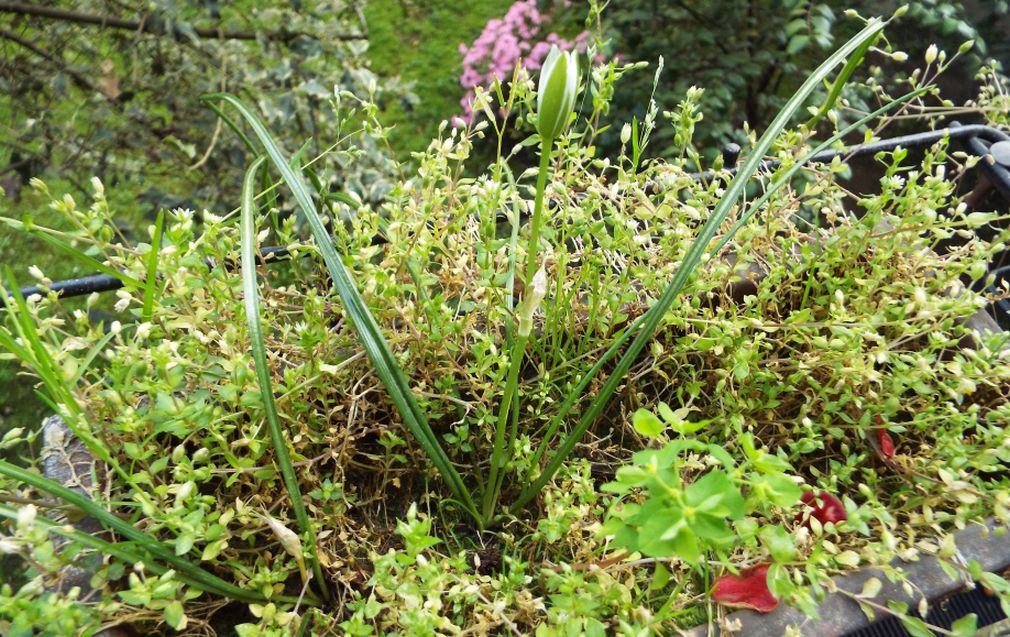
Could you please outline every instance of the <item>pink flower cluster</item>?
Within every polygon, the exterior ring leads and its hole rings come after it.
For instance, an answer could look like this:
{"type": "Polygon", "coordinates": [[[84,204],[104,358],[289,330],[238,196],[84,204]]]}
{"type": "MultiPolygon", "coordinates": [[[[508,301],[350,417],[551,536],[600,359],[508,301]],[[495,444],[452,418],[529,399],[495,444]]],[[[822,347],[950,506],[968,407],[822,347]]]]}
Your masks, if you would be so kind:
{"type": "MultiPolygon", "coordinates": [[[[460,102],[465,113],[452,119],[455,126],[472,122],[475,88],[479,86],[489,87],[496,77],[503,82],[511,78],[516,65],[521,61],[524,68],[531,73],[540,69],[553,44],[564,50],[585,50],[591,38],[591,34],[585,30],[570,42],[553,31],[541,37],[542,26],[551,18],[538,10],[536,0],[517,0],[508,10],[503,18],[489,20],[479,37],[468,47],[462,43],[458,49],[463,56],[463,71],[459,83],[467,90],[460,102]]],[[[566,8],[571,5],[571,0],[561,0],[556,3],[566,8]]]]}

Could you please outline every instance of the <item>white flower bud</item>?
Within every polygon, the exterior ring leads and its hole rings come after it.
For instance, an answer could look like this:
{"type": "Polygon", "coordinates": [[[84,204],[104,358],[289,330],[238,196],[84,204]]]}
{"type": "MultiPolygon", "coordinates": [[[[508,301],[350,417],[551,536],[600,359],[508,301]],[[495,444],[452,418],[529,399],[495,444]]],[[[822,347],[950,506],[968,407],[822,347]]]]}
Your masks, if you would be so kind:
{"type": "Polygon", "coordinates": [[[927,64],[932,64],[937,58],[939,52],[936,44],[931,44],[927,49],[925,55],[925,60],[927,64]]]}
{"type": "Polygon", "coordinates": [[[187,500],[192,495],[195,490],[196,486],[193,481],[188,481],[180,487],[175,498],[175,506],[179,506],[187,500]]]}
{"type": "Polygon", "coordinates": [[[150,333],[153,326],[151,322],[146,322],[139,324],[136,328],[135,335],[140,339],[146,338],[150,333]]]}
{"type": "Polygon", "coordinates": [[[16,521],[18,530],[23,530],[29,528],[33,524],[37,514],[37,507],[31,503],[18,509],[16,521]]]}
{"type": "Polygon", "coordinates": [[[286,552],[297,560],[301,561],[303,557],[302,545],[297,534],[269,515],[264,515],[263,518],[279,541],[286,552]]]}

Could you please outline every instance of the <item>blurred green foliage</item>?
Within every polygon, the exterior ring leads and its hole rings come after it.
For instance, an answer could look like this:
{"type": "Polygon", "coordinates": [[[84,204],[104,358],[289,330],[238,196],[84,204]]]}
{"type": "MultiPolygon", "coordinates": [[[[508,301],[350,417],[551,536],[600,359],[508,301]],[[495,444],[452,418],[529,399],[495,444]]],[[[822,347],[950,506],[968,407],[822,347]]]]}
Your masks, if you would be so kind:
{"type": "MultiPolygon", "coordinates": [[[[666,63],[655,98],[662,109],[673,109],[692,85],[706,89],[701,104],[706,117],[699,125],[695,142],[712,155],[727,141],[742,141],[744,124],[761,131],[804,77],[840,42],[851,36],[856,22],[842,19],[847,7],[864,16],[891,15],[903,2],[863,0],[846,3],[799,0],[722,0],[718,2],[656,2],[652,0],[628,0],[610,5],[604,13],[611,51],[628,60],[655,63],[661,55],[666,63]]],[[[1006,1],[973,4],[943,0],[910,3],[907,13],[888,30],[888,42],[877,42],[878,51],[868,61],[882,68],[881,82],[892,81],[904,75],[906,67],[882,52],[889,49],[907,51],[911,57],[907,69],[913,68],[931,42],[952,53],[965,41],[975,39],[975,53],[962,61],[963,74],[949,74],[964,79],[959,91],[950,97],[956,101],[974,96],[973,76],[988,51],[986,40],[1002,41],[997,26],[1007,11],[1006,1]]],[[[653,78],[651,69],[630,77],[614,100],[615,115],[629,122],[634,115],[641,121],[653,78]]],[[[672,148],[672,139],[659,135],[651,152],[664,157],[672,148]]],[[[855,106],[862,105],[860,92],[848,91],[845,96],[855,106]]],[[[947,95],[952,87],[944,85],[947,95]]]]}
{"type": "MultiPolygon", "coordinates": [[[[154,2],[87,0],[34,6],[7,2],[0,12],[0,156],[0,215],[17,219],[29,214],[41,223],[62,229],[61,219],[28,185],[31,178],[41,178],[78,198],[90,193],[89,178],[99,176],[120,205],[118,222],[126,235],[138,233],[161,209],[186,208],[227,213],[235,203],[249,151],[200,101],[200,94],[228,90],[248,96],[274,128],[283,130],[292,150],[309,140],[301,155],[304,162],[336,143],[352,144],[344,137],[360,123],[344,115],[357,96],[371,100],[408,98],[394,78],[381,82],[368,70],[366,26],[358,2],[340,0],[270,1],[158,0],[154,2]]],[[[394,171],[386,147],[362,141],[353,160],[317,174],[327,188],[350,191],[367,200],[380,200],[391,186],[386,178],[394,171]]],[[[18,280],[29,284],[28,265],[37,265],[50,279],[91,274],[5,228],[0,233],[0,263],[12,267],[18,280]]],[[[0,361],[0,416],[10,423],[36,420],[42,409],[32,398],[30,382],[14,381],[15,371],[0,361]]]]}
{"type": "Polygon", "coordinates": [[[408,160],[411,152],[423,151],[436,133],[440,122],[463,111],[460,103],[464,90],[459,83],[462,60],[458,45],[472,42],[488,20],[501,17],[512,2],[505,0],[475,0],[466,3],[466,10],[461,12],[458,0],[370,0],[364,10],[369,30],[369,55],[373,71],[382,77],[397,76],[409,84],[417,99],[387,104],[382,119],[386,125],[395,126],[391,134],[391,144],[401,159],[408,160]]]}

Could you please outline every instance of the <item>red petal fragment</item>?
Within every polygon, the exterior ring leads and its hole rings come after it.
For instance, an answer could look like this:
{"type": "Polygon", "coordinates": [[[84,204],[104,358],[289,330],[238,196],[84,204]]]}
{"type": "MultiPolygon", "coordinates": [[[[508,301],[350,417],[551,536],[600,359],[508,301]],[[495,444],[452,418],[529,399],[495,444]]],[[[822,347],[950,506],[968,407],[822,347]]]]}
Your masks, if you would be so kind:
{"type": "Polygon", "coordinates": [[[812,491],[805,491],[801,497],[801,503],[812,507],[808,518],[804,512],[797,514],[796,519],[803,520],[805,525],[809,526],[809,518],[815,518],[823,525],[829,522],[836,523],[846,520],[847,516],[842,502],[834,495],[828,492],[820,492],[819,496],[812,491]]]}
{"type": "Polygon", "coordinates": [[[727,574],[717,579],[712,594],[713,599],[724,606],[751,609],[764,613],[772,611],[778,605],[778,600],[770,593],[767,583],[768,564],[763,564],[741,571],[739,575],[727,574]]]}
{"type": "Polygon", "coordinates": [[[880,449],[880,451],[884,458],[889,460],[893,458],[896,452],[896,448],[892,438],[886,430],[881,428],[875,430],[880,449]]]}

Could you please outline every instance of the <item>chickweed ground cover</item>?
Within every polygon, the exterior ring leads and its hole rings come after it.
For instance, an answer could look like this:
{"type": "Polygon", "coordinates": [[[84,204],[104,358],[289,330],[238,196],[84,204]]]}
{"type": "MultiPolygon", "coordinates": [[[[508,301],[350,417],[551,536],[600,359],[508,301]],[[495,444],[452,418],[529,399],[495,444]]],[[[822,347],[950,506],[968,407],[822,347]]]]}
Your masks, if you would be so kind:
{"type": "MultiPolygon", "coordinates": [[[[901,578],[891,559],[933,554],[1006,596],[1007,582],[956,560],[953,531],[990,517],[1010,522],[1007,482],[1010,367],[1003,334],[972,332],[964,322],[987,302],[965,284],[982,277],[1007,238],[998,214],[967,210],[957,195],[959,181],[975,160],[941,142],[914,160],[902,149],[876,156],[884,176],[873,194],[849,191],[843,163],[804,165],[816,149],[884,129],[895,115],[937,117],[934,78],[951,60],[935,52],[898,98],[876,85],[879,111],[853,114],[834,101],[853,72],[890,48],[874,19],[810,78],[751,149],[735,177],[718,165],[712,179],[694,179],[699,155],[691,144],[699,91],[666,113],[652,102],[642,122],[625,127],[619,157],[597,157],[593,144],[620,76],[639,67],[614,61],[585,70],[585,61],[558,53],[537,83],[523,73],[477,97],[484,119],[440,133],[381,207],[315,189],[314,165],[335,158],[289,155],[246,105],[227,95],[207,99],[262,157],[248,171],[239,208],[225,215],[168,210],[142,243],[124,243],[107,231],[115,214],[99,181],[90,202],[78,202],[34,184],[78,229],[70,234],[8,222],[45,237],[70,257],[122,275],[115,322],[97,325],[55,298],[22,299],[9,273],[0,347],[38,378],[40,393],[96,457],[90,499],[41,477],[24,428],[2,442],[13,461],[0,461],[0,548],[23,562],[25,584],[0,588],[0,626],[8,634],[92,632],[117,622],[180,634],[529,634],[661,634],[720,619],[724,603],[764,608],[786,602],[812,613],[834,574],[872,563],[901,578]],[[476,138],[502,135],[520,119],[536,125],[540,168],[518,173],[505,153],[477,179],[462,176],[476,138]],[[673,126],[683,152],[668,161],[642,159],[657,126],[673,126]],[[91,591],[58,588],[62,566],[83,563],[94,572],[91,591]],[[109,530],[91,537],[63,524],[85,512],[109,530]],[[288,248],[284,263],[257,257],[270,244],[288,248]],[[741,281],[758,270],[763,276],[748,294],[734,295],[741,281]],[[278,197],[292,197],[300,213],[278,215],[278,197]],[[742,582],[756,582],[761,601],[737,594],[742,582]],[[945,252],[932,249],[953,236],[961,240],[945,252]]],[[[917,631],[925,625],[899,607],[889,609],[917,631]]],[[[1001,90],[986,89],[978,110],[988,112],[1001,90]]]]}

